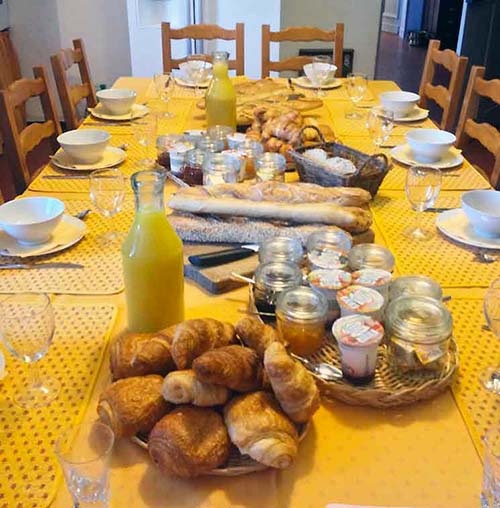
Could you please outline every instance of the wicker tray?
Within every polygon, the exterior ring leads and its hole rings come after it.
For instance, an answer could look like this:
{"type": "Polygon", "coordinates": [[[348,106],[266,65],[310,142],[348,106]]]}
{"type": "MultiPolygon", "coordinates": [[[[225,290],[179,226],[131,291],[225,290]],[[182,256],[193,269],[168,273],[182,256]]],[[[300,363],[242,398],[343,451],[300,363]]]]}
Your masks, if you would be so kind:
{"type": "MultiPolygon", "coordinates": [[[[242,455],[236,447],[232,445],[230,450],[230,454],[227,462],[225,465],[204,474],[211,476],[238,476],[268,469],[269,467],[256,461],[247,455],[242,455]]],[[[147,436],[138,434],[130,439],[146,451],[148,446],[147,436]]],[[[309,423],[297,425],[297,429],[299,434],[299,441],[303,440],[309,428],[309,423]]]]}
{"type": "MultiPolygon", "coordinates": [[[[405,405],[432,398],[445,390],[451,383],[458,367],[459,357],[456,342],[451,338],[449,360],[443,372],[438,376],[431,373],[417,374],[409,373],[405,374],[395,371],[391,366],[388,360],[387,350],[385,346],[379,348],[376,372],[374,380],[369,384],[362,386],[355,386],[345,380],[325,381],[315,376],[322,397],[341,401],[351,405],[362,406],[369,406],[377,408],[387,408],[405,405]]],[[[312,360],[328,363],[336,367],[341,368],[340,354],[333,338],[330,336],[325,338],[321,349],[308,358],[312,360]]],[[[255,314],[260,318],[254,301],[252,288],[250,285],[248,310],[251,314],[255,314]]],[[[273,325],[267,317],[265,323],[273,325]]]]}
{"type": "Polygon", "coordinates": [[[382,153],[370,156],[364,153],[337,142],[326,142],[320,130],[314,126],[305,126],[302,131],[306,128],[314,129],[318,132],[321,142],[311,145],[298,147],[288,152],[294,161],[301,181],[318,184],[327,187],[343,186],[348,187],[360,187],[370,192],[372,196],[375,196],[383,180],[391,167],[388,158],[382,153]],[[352,176],[342,176],[333,174],[326,169],[309,158],[304,156],[302,152],[312,148],[322,148],[333,156],[341,157],[349,160],[356,166],[357,170],[352,176]]]}

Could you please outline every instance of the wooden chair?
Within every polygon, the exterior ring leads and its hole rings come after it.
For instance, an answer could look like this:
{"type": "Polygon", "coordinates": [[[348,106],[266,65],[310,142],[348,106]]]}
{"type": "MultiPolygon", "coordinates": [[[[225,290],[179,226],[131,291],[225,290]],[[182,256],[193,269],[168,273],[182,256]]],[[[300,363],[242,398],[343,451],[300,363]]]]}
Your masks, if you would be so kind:
{"type": "Polygon", "coordinates": [[[35,79],[21,79],[14,82],[5,90],[0,90],[0,126],[4,135],[5,152],[9,161],[17,192],[23,192],[30,182],[44,167],[48,160],[40,162],[34,170],[30,170],[28,162],[28,155],[43,143],[48,143],[52,154],[59,148],[56,139],[61,132],[60,126],[57,116],[53,98],[47,80],[47,76],[44,67],[34,67],[33,70],[35,79]],[[44,123],[33,123],[22,129],[18,128],[15,116],[16,107],[23,105],[32,97],[39,97],[40,99],[45,119],[44,123]]]}
{"type": "MultiPolygon", "coordinates": [[[[216,25],[201,24],[191,25],[178,29],[172,29],[169,22],[162,22],[162,41],[163,69],[165,73],[170,73],[174,68],[178,68],[180,63],[185,62],[186,58],[172,59],[171,41],[180,39],[209,40],[219,39],[226,40],[234,40],[236,47],[236,58],[228,61],[228,69],[236,71],[236,75],[244,75],[244,23],[237,23],[234,30],[225,29],[216,25]]],[[[207,54],[207,60],[211,59],[207,54]]]]}
{"type": "Polygon", "coordinates": [[[472,66],[456,132],[457,140],[457,147],[461,148],[465,148],[473,138],[476,140],[493,155],[495,160],[492,173],[489,177],[491,185],[496,188],[500,185],[500,133],[498,129],[489,123],[479,123],[475,120],[477,116],[480,98],[484,97],[489,99],[500,106],[500,79],[488,80],[484,79],[485,71],[485,67],[477,66],[472,66]]]}
{"type": "Polygon", "coordinates": [[[334,58],[334,62],[337,67],[336,76],[342,77],[343,59],[343,49],[344,27],[344,23],[337,23],[335,30],[329,31],[307,26],[299,27],[290,27],[280,31],[272,32],[269,25],[262,25],[262,78],[268,77],[271,71],[300,71],[304,65],[312,61],[312,57],[304,56],[297,56],[276,62],[270,60],[270,43],[286,41],[300,42],[323,41],[333,43],[332,54],[334,58]]]}
{"type": "Polygon", "coordinates": [[[420,106],[424,108],[428,108],[428,99],[433,100],[442,110],[442,115],[439,127],[444,130],[449,131],[453,130],[458,112],[458,106],[462,91],[462,85],[468,61],[467,57],[458,56],[455,52],[449,49],[443,50],[439,50],[440,44],[440,40],[430,40],[425,62],[419,92],[420,98],[420,106]],[[437,65],[443,66],[450,74],[450,78],[448,87],[441,85],[434,85],[433,82],[437,65]]]}
{"type": "Polygon", "coordinates": [[[56,54],[51,57],[51,63],[67,129],[72,130],[77,128],[81,124],[83,120],[78,113],[77,106],[85,98],[87,107],[96,107],[97,101],[91,77],[88,63],[82,39],[75,39],[73,42],[74,49],[62,49],[56,54]],[[71,85],[68,79],[67,72],[74,64],[78,64],[81,80],[81,84],[71,85]]]}

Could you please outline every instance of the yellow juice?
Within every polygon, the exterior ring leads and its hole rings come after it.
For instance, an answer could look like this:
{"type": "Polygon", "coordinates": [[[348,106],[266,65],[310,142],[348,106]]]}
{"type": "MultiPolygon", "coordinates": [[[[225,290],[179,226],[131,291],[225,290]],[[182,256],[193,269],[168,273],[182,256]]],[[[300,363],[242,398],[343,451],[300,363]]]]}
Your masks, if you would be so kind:
{"type": "Polygon", "coordinates": [[[135,332],[154,332],[173,324],[181,322],[184,318],[183,277],[183,264],[182,243],[167,219],[163,210],[156,208],[137,210],[134,223],[122,247],[123,262],[129,330],[135,332]]]}
{"type": "Polygon", "coordinates": [[[228,73],[227,61],[221,61],[214,59],[213,66],[213,78],[207,91],[206,98],[206,105],[207,123],[208,127],[219,125],[224,125],[236,129],[236,94],[232,83],[228,73]]]}

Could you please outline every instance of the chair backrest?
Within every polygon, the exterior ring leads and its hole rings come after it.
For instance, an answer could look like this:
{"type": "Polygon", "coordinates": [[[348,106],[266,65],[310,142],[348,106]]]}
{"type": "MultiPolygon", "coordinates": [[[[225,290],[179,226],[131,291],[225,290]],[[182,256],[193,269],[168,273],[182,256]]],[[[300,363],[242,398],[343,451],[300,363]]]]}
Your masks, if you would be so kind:
{"type": "Polygon", "coordinates": [[[179,64],[186,61],[186,57],[178,59],[172,59],[171,41],[182,39],[205,40],[213,40],[217,39],[228,40],[234,40],[236,47],[236,57],[228,61],[228,69],[236,71],[236,75],[244,75],[244,23],[237,23],[235,29],[225,29],[217,25],[203,24],[189,25],[183,28],[177,29],[172,29],[169,22],[162,22],[162,41],[163,69],[165,73],[169,73],[174,69],[179,67],[179,64]]]}
{"type": "Polygon", "coordinates": [[[76,129],[83,121],[77,110],[77,105],[85,98],[87,107],[95,107],[97,103],[96,97],[84,46],[83,39],[74,39],[73,44],[74,48],[62,49],[57,53],[51,57],[51,63],[67,129],[76,129]],[[67,71],[75,64],[78,64],[81,80],[80,84],[71,85],[68,79],[67,71]]]}
{"type": "Polygon", "coordinates": [[[289,27],[281,31],[271,31],[269,25],[262,25],[262,67],[261,76],[264,78],[269,76],[270,71],[300,71],[304,65],[312,61],[312,57],[304,56],[299,56],[291,57],[282,61],[270,61],[270,48],[271,42],[280,42],[284,41],[301,42],[323,41],[332,43],[332,54],[334,63],[337,67],[336,76],[342,76],[343,58],[343,49],[344,27],[344,23],[337,23],[334,31],[329,31],[307,26],[297,27],[289,27]]]}
{"type": "Polygon", "coordinates": [[[457,146],[463,148],[467,145],[471,138],[475,139],[481,143],[495,158],[495,163],[490,178],[491,185],[497,188],[500,183],[500,133],[498,129],[492,125],[485,122],[479,124],[476,120],[480,98],[484,97],[489,99],[500,106],[500,79],[484,80],[485,68],[480,66],[472,66],[460,116],[457,128],[457,146]]]}
{"type": "Polygon", "coordinates": [[[442,116],[439,125],[441,129],[449,131],[453,130],[457,116],[459,103],[462,91],[462,85],[468,61],[467,57],[459,56],[453,51],[449,49],[444,50],[440,50],[440,40],[430,40],[423,71],[419,91],[421,97],[420,106],[424,108],[427,107],[429,99],[433,100],[442,110],[442,116]],[[434,85],[433,82],[437,65],[443,66],[450,74],[450,78],[448,87],[441,85],[434,85]]]}
{"type": "Polygon", "coordinates": [[[30,171],[27,160],[28,154],[41,144],[44,140],[48,140],[53,154],[59,148],[56,139],[61,132],[52,95],[48,85],[46,72],[44,67],[33,67],[34,79],[21,79],[14,82],[5,90],[0,90],[0,125],[4,134],[5,152],[10,162],[17,191],[22,192],[43,167],[47,161],[33,171],[30,171]],[[24,105],[31,97],[39,97],[44,115],[45,121],[41,123],[33,123],[20,130],[17,125],[15,115],[16,106],[24,105]]]}

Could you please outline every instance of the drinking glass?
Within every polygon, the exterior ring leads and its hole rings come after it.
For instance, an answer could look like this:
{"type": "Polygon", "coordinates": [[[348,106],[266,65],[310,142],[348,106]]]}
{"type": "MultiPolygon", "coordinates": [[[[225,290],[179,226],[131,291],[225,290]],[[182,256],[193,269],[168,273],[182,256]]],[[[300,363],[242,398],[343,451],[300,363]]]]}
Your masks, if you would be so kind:
{"type": "Polygon", "coordinates": [[[109,427],[100,422],[91,422],[67,428],[57,439],[55,445],[55,452],[62,469],[67,486],[73,500],[74,508],[107,508],[109,503],[109,467],[114,441],[114,434],[109,427]]]}
{"type": "Polygon", "coordinates": [[[369,112],[366,125],[370,136],[374,142],[376,149],[380,149],[381,144],[389,138],[394,127],[394,113],[391,111],[385,110],[378,108],[374,108],[369,112]]]}
{"type": "Polygon", "coordinates": [[[152,146],[153,150],[156,141],[157,129],[157,116],[152,113],[132,123],[132,131],[135,139],[144,152],[144,158],[139,161],[138,164],[143,167],[149,169],[155,165],[155,157],[150,152],[152,146]]]}
{"type": "Polygon", "coordinates": [[[424,241],[429,240],[432,236],[432,231],[424,228],[421,223],[422,212],[434,204],[438,196],[441,187],[442,179],[442,175],[440,169],[428,167],[413,166],[408,169],[405,188],[407,198],[416,214],[416,224],[405,230],[404,235],[412,239],[424,241]]]}
{"type": "Polygon", "coordinates": [[[60,388],[59,380],[39,373],[37,362],[47,354],[55,332],[55,320],[52,306],[49,297],[44,294],[25,294],[21,293],[7,297],[0,302],[0,337],[9,352],[17,358],[25,362],[28,366],[28,381],[17,388],[14,397],[15,403],[24,408],[30,408],[46,406],[58,395],[60,388]]]}
{"type": "Polygon", "coordinates": [[[483,483],[481,495],[481,508],[498,508],[500,505],[500,426],[497,425],[487,431],[483,439],[484,445],[484,464],[483,483]]]}
{"type": "MultiPolygon", "coordinates": [[[[500,340],[500,278],[498,278],[492,282],[486,293],[484,303],[484,312],[488,326],[495,336],[500,340]]],[[[480,374],[480,379],[484,387],[489,391],[497,395],[500,395],[500,366],[490,367],[480,374]]]]}
{"type": "Polygon", "coordinates": [[[366,93],[367,89],[367,76],[362,73],[351,73],[347,75],[346,86],[347,93],[349,97],[353,104],[353,110],[345,115],[346,118],[353,119],[360,119],[364,116],[355,110],[356,105],[363,99],[366,93]]]}
{"type": "Polygon", "coordinates": [[[167,73],[168,74],[154,74],[154,82],[157,93],[160,100],[165,105],[165,109],[163,113],[162,113],[165,118],[171,118],[175,116],[173,113],[168,111],[168,104],[174,92],[175,88],[175,82],[171,74],[167,73]]]}
{"type": "Polygon", "coordinates": [[[312,62],[313,85],[317,86],[317,96],[324,96],[325,92],[321,89],[327,82],[331,71],[330,68],[331,62],[331,58],[327,56],[322,55],[313,57],[312,62]]]}
{"type": "Polygon", "coordinates": [[[120,212],[124,201],[126,184],[124,175],[119,169],[113,168],[108,169],[103,169],[92,172],[90,176],[90,195],[92,202],[99,212],[105,217],[109,219],[108,224],[108,231],[101,235],[99,239],[104,245],[121,240],[125,234],[113,230],[111,226],[111,218],[120,212]]]}
{"type": "Polygon", "coordinates": [[[199,85],[207,80],[209,71],[209,62],[207,62],[207,56],[202,54],[194,54],[188,56],[186,60],[189,61],[195,61],[199,62],[199,66],[194,66],[190,68],[189,75],[195,85],[195,95],[200,95],[199,85]]]}

